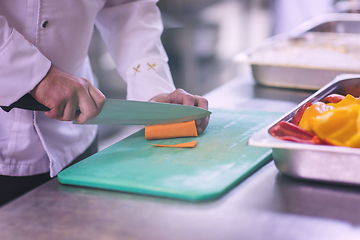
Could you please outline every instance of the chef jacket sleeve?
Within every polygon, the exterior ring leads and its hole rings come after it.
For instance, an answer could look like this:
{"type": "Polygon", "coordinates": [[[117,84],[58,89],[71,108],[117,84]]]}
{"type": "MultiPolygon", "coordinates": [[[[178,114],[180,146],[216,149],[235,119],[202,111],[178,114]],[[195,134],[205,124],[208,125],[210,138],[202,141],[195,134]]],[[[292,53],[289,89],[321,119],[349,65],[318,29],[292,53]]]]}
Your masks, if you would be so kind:
{"type": "Polygon", "coordinates": [[[46,75],[50,67],[51,63],[34,45],[29,42],[17,31],[9,26],[5,17],[0,15],[0,106],[8,106],[17,100],[35,87],[46,75]]]}
{"type": "Polygon", "coordinates": [[[99,13],[96,19],[96,25],[103,38],[106,45],[116,64],[118,72],[127,83],[127,99],[132,100],[139,100],[146,101],[159,94],[164,93],[172,92],[175,88],[168,65],[168,59],[160,38],[163,30],[163,26],[160,12],[154,0],[120,1],[112,0],[108,0],[104,7],[99,13]]]}

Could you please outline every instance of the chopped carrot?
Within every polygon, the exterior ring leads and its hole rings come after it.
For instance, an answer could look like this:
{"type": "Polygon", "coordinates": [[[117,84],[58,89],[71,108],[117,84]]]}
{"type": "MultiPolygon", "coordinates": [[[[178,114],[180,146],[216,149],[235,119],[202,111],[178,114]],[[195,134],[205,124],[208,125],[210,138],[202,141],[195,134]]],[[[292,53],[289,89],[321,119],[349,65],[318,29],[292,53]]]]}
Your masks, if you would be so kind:
{"type": "Polygon", "coordinates": [[[168,145],[158,144],[151,144],[158,147],[170,147],[185,148],[193,148],[197,145],[197,141],[191,141],[193,142],[189,142],[177,144],[168,145]]]}
{"type": "Polygon", "coordinates": [[[196,137],[198,136],[196,127],[195,122],[195,120],[192,120],[192,121],[170,124],[151,125],[145,127],[145,139],[149,140],[152,139],[164,139],[168,138],[187,137],[196,137]]]}

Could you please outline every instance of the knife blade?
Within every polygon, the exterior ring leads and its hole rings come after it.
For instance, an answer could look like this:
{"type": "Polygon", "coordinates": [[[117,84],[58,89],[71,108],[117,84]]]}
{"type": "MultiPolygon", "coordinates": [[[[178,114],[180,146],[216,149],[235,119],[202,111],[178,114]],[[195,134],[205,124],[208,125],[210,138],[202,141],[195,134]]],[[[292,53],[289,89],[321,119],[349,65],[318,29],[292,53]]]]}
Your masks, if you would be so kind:
{"type": "Polygon", "coordinates": [[[207,116],[211,114],[211,112],[207,110],[198,107],[175,104],[151,102],[133,101],[117,99],[107,99],[102,110],[98,116],[86,123],[86,124],[109,125],[148,125],[172,123],[176,123],[199,119],[207,116]]]}
{"type": "MultiPolygon", "coordinates": [[[[86,124],[97,125],[148,125],[172,123],[184,122],[187,121],[194,120],[205,117],[211,114],[210,111],[197,107],[174,104],[150,102],[133,101],[118,99],[107,99],[102,110],[98,116],[86,123],[86,124]]],[[[49,109],[34,99],[30,94],[26,94],[16,102],[8,106],[0,106],[3,110],[8,112],[13,108],[18,108],[37,111],[49,111],[49,109]]]]}

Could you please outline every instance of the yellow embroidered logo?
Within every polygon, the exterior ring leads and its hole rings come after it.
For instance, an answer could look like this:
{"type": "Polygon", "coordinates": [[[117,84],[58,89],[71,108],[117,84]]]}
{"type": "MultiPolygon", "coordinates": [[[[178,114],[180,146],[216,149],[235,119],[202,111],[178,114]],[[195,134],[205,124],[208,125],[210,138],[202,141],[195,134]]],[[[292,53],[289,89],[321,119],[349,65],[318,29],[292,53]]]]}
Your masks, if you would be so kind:
{"type": "Polygon", "coordinates": [[[140,74],[139,67],[140,69],[140,64],[135,68],[134,66],[133,69],[135,70],[134,75],[135,76],[138,71],[140,74]]]}
{"type": "Polygon", "coordinates": [[[147,63],[150,68],[149,67],[148,72],[151,68],[152,69],[155,71],[157,70],[154,68],[156,65],[156,63],[155,63],[151,65],[148,63],[147,63]]]}

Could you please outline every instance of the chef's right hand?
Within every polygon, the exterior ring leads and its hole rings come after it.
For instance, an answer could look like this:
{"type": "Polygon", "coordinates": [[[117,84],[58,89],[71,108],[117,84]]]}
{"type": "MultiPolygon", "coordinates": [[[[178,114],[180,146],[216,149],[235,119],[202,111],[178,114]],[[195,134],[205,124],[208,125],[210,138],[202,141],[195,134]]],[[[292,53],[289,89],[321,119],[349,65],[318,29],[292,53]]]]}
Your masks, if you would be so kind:
{"type": "Polygon", "coordinates": [[[106,99],[103,93],[95,87],[87,80],[63,71],[55,66],[52,65],[48,73],[44,78],[30,93],[37,101],[48,107],[51,110],[44,113],[47,117],[57,119],[63,121],[75,121],[78,123],[82,124],[96,117],[100,112],[104,104],[106,99]],[[80,113],[76,110],[80,108],[80,113]]]}

